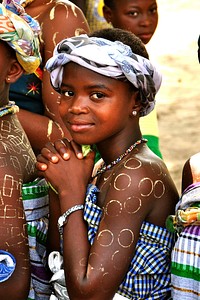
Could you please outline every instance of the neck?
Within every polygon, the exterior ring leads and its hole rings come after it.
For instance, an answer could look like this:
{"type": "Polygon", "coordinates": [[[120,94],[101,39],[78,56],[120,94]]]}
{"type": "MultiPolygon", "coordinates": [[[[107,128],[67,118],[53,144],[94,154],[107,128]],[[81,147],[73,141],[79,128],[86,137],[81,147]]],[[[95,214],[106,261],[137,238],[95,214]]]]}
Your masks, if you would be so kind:
{"type": "Polygon", "coordinates": [[[128,137],[126,138],[123,136],[116,138],[114,138],[110,141],[104,141],[99,144],[97,144],[98,151],[100,152],[101,156],[106,164],[108,164],[112,161],[114,160],[127,150],[130,146],[134,144],[136,141],[141,139],[143,137],[139,129],[138,132],[133,134],[133,132],[132,132],[126,136],[128,137]]]}

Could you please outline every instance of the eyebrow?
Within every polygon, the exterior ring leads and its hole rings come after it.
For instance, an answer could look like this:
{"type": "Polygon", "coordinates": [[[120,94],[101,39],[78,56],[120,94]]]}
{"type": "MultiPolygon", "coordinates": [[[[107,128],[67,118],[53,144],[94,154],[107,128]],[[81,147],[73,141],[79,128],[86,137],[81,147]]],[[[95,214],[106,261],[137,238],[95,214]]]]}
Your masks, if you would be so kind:
{"type": "MultiPolygon", "coordinates": [[[[95,84],[93,85],[88,85],[84,87],[87,89],[103,89],[109,91],[111,91],[108,87],[103,84],[95,84]]],[[[74,87],[70,84],[66,84],[63,82],[62,81],[61,88],[63,87],[67,87],[72,88],[74,87]]]]}

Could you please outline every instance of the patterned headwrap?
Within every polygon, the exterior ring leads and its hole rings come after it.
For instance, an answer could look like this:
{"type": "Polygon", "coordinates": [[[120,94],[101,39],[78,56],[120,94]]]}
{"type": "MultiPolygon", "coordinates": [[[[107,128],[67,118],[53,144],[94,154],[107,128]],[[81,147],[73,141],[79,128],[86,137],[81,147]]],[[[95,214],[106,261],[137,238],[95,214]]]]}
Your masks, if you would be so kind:
{"type": "Polygon", "coordinates": [[[28,15],[25,12],[23,7],[19,4],[19,0],[4,0],[0,6],[0,40],[8,43],[16,52],[16,57],[26,73],[34,73],[36,69],[37,69],[41,62],[41,58],[39,50],[39,42],[38,35],[40,31],[39,24],[28,15]]]}
{"type": "Polygon", "coordinates": [[[139,92],[140,94],[140,101],[142,105],[142,108],[140,112],[140,116],[145,116],[153,110],[155,103],[155,96],[161,84],[161,75],[156,70],[149,60],[133,53],[130,47],[118,41],[113,42],[106,39],[94,37],[89,37],[85,34],[70,38],[64,40],[59,43],[54,50],[53,57],[47,61],[46,68],[50,73],[52,86],[59,92],[63,76],[63,66],[69,62],[72,61],[82,66],[100,74],[117,79],[128,79],[139,92]]]}

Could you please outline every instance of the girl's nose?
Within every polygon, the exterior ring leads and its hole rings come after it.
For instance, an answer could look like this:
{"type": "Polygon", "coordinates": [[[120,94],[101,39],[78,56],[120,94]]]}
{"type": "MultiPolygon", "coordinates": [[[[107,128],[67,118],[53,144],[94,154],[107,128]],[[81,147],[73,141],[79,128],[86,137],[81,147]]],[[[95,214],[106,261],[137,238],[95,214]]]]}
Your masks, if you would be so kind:
{"type": "Polygon", "coordinates": [[[152,22],[151,23],[151,19],[147,14],[143,14],[140,21],[140,25],[143,26],[148,27],[152,22]]]}
{"type": "Polygon", "coordinates": [[[68,110],[71,113],[76,114],[87,113],[88,111],[87,101],[82,97],[76,97],[72,102],[68,110]]]}

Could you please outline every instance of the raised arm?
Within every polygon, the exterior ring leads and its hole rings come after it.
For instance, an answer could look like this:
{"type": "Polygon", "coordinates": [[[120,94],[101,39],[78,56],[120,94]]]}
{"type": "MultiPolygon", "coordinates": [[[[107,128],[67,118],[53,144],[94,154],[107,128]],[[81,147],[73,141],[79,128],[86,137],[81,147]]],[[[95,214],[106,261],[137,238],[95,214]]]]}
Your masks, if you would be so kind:
{"type": "MultiPolygon", "coordinates": [[[[78,7],[72,4],[59,2],[57,4],[50,2],[50,4],[41,5],[35,1],[27,8],[27,13],[38,19],[42,29],[42,37],[41,50],[43,61],[43,65],[45,65],[46,61],[51,57],[55,46],[61,39],[74,35],[81,31],[88,32],[89,28],[83,13],[78,7]],[[36,2],[37,5],[33,3],[36,2]]],[[[51,87],[49,75],[46,71],[44,71],[42,83],[42,98],[45,111],[44,116],[32,113],[21,109],[19,113],[19,118],[24,128],[35,151],[37,152],[49,141],[53,141],[64,136],[69,137],[69,134],[62,122],[58,112],[59,95],[51,87]]]]}

